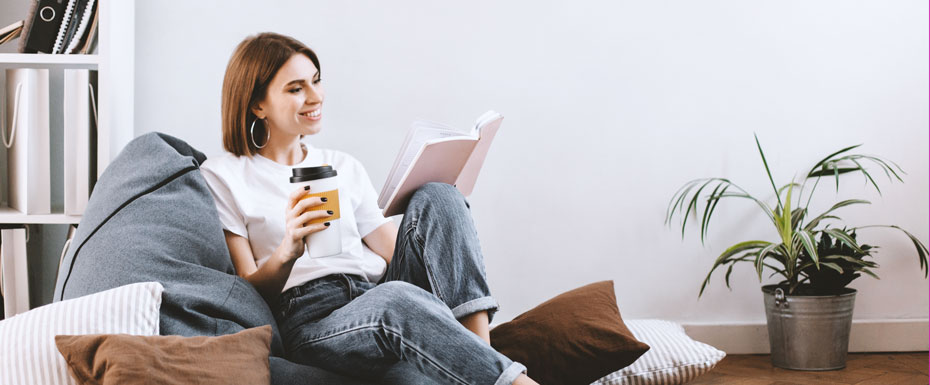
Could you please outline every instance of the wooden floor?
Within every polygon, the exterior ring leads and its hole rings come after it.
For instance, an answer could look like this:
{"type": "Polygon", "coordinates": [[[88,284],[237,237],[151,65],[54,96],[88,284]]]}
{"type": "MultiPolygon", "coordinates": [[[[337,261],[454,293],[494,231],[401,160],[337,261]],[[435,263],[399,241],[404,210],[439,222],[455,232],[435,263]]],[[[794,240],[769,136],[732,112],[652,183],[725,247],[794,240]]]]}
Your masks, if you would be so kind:
{"type": "Polygon", "coordinates": [[[917,353],[852,353],[848,355],[846,369],[831,371],[797,371],[772,367],[769,355],[729,355],[710,371],[699,377],[689,384],[731,384],[764,385],[807,385],[834,384],[893,385],[928,384],[928,352],[917,353]]]}

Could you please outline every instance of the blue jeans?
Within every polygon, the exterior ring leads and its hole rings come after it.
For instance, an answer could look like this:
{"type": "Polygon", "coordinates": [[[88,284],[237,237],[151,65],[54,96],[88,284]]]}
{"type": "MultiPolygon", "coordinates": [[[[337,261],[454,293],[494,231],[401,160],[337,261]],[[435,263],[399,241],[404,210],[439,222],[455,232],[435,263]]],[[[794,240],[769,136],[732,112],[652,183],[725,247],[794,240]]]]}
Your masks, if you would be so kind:
{"type": "Polygon", "coordinates": [[[413,194],[400,227],[392,260],[379,284],[371,283],[362,277],[336,274],[313,280],[282,293],[276,316],[289,360],[364,379],[380,379],[392,366],[404,361],[441,384],[511,384],[526,368],[502,355],[457,320],[475,312],[486,311],[491,319],[499,304],[490,296],[476,230],[465,198],[451,184],[429,183],[413,194]]]}

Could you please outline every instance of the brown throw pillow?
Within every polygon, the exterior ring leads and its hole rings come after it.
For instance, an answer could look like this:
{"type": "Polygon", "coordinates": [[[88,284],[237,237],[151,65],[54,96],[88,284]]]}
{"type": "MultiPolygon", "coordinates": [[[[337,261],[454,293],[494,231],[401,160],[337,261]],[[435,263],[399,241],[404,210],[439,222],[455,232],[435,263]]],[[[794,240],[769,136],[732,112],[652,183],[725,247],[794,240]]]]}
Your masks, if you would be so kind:
{"type": "Polygon", "coordinates": [[[490,333],[492,346],[503,354],[527,367],[527,375],[541,384],[587,385],[607,375],[630,365],[648,350],[649,346],[637,340],[624,324],[617,305],[612,281],[603,281],[584,286],[559,295],[518,316],[511,321],[495,327],[490,333]]]}
{"type": "Polygon", "coordinates": [[[60,335],[55,337],[55,343],[69,365],[69,371],[79,384],[234,384],[270,384],[269,357],[272,329],[268,324],[229,335],[212,337],[150,336],[139,336],[122,334],[60,335]]]}

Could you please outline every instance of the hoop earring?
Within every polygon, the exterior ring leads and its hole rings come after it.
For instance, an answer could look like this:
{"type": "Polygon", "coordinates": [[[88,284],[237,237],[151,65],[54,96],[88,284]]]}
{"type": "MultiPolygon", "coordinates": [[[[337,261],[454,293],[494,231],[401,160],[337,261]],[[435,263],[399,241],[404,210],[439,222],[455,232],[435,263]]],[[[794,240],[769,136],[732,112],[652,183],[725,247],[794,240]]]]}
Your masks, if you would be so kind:
{"type": "MultiPolygon", "coordinates": [[[[252,121],[254,122],[251,124],[250,133],[250,138],[252,142],[253,145],[258,149],[265,147],[270,139],[270,130],[268,130],[266,126],[265,128],[266,132],[266,140],[263,145],[260,146],[255,142],[254,137],[254,129],[255,123],[259,120],[258,118],[252,121]]],[[[264,122],[263,125],[264,127],[264,122]]]]}

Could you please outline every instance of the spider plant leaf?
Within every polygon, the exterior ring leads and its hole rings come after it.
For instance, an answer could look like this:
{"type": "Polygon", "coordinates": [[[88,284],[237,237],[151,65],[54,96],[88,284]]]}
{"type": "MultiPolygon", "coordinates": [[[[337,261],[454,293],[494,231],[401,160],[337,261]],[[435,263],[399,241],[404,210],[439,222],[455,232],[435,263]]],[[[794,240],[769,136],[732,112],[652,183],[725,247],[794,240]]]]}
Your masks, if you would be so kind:
{"type": "Polygon", "coordinates": [[[725,279],[726,287],[731,290],[730,282],[729,280],[734,267],[735,263],[731,263],[727,270],[726,274],[725,275],[725,279]]]}
{"type": "MultiPolygon", "coordinates": [[[[810,267],[814,266],[815,265],[811,262],[805,262],[798,267],[798,270],[801,271],[810,267]]],[[[823,258],[820,259],[823,260],[823,258]]]]}
{"type": "Polygon", "coordinates": [[[728,193],[726,194],[722,194],[722,197],[735,197],[744,198],[752,200],[757,203],[757,204],[769,218],[773,224],[777,225],[776,218],[774,213],[777,208],[774,210],[765,204],[765,203],[750,195],[745,193],[728,193]]]}
{"type": "MultiPolygon", "coordinates": [[[[898,165],[894,162],[893,161],[887,160],[887,162],[892,164],[895,167],[897,167],[899,172],[906,175],[907,173],[898,165]]],[[[895,172],[893,167],[888,167],[888,171],[889,169],[895,176],[899,181],[903,183],[903,179],[899,176],[897,172],[895,172]]],[[[887,164],[885,159],[879,159],[883,164],[887,164]]]]}
{"type": "Polygon", "coordinates": [[[674,215],[675,210],[685,198],[688,192],[698,180],[693,180],[686,183],[681,187],[675,193],[670,201],[670,205],[667,209],[666,216],[666,224],[670,224],[672,219],[674,215]]]}
{"type": "Polygon", "coordinates": [[[918,256],[921,268],[925,274],[925,278],[927,278],[928,272],[928,250],[926,246],[916,237],[902,228],[895,225],[891,225],[890,227],[897,229],[905,233],[910,239],[915,246],[918,253],[918,256]]]}
{"type": "Polygon", "coordinates": [[[786,199],[783,206],[779,223],[779,230],[783,243],[789,246],[789,250],[793,250],[793,245],[791,245],[793,228],[791,226],[792,224],[791,201],[793,189],[793,184],[789,184],[786,199]]]}
{"type": "Polygon", "coordinates": [[[771,269],[775,271],[769,275],[768,278],[770,278],[776,275],[781,275],[787,278],[787,274],[784,270],[774,266],[767,263],[764,263],[765,266],[770,268],[771,269]]]}
{"type": "Polygon", "coordinates": [[[716,268],[726,263],[731,262],[727,260],[734,255],[749,250],[758,249],[770,244],[770,242],[757,240],[755,241],[745,241],[732,246],[722,253],[715,261],[710,271],[703,282],[699,294],[699,298],[700,298],[716,268]]]}
{"type": "Polygon", "coordinates": [[[825,166],[820,170],[811,172],[808,176],[808,178],[826,176],[838,174],[844,174],[849,172],[853,172],[859,169],[854,167],[846,168],[836,168],[832,167],[828,168],[825,166]]]}
{"type": "Polygon", "coordinates": [[[840,274],[844,273],[843,269],[838,265],[834,263],[830,262],[822,262],[821,265],[825,266],[832,269],[836,271],[840,274]]]}
{"type": "Polygon", "coordinates": [[[732,185],[728,184],[719,192],[721,196],[716,199],[710,209],[709,213],[705,213],[707,217],[705,225],[705,231],[702,236],[702,240],[707,234],[707,230],[709,226],[709,222],[716,207],[726,190],[732,185]]]}
{"type": "MultiPolygon", "coordinates": [[[[905,233],[910,239],[915,246],[917,251],[920,265],[927,279],[928,274],[928,249],[919,239],[899,226],[893,225],[870,225],[868,226],[864,226],[851,229],[852,230],[856,230],[864,228],[877,227],[887,227],[897,229],[905,233]]],[[[877,246],[872,246],[872,249],[877,249],[877,246]]]]}
{"type": "Polygon", "coordinates": [[[823,231],[829,234],[838,239],[845,244],[857,252],[864,253],[864,252],[852,237],[845,232],[841,230],[837,229],[825,229],[823,231]]]}
{"type": "Polygon", "coordinates": [[[818,225],[821,220],[829,218],[840,219],[840,218],[833,216],[829,216],[828,214],[840,208],[856,204],[870,204],[870,201],[858,199],[849,199],[837,203],[832,207],[811,221],[808,225],[803,228],[806,230],[811,230],[818,225]]]}
{"type": "MultiPolygon", "coordinates": [[[[850,256],[844,255],[832,255],[829,260],[840,260],[845,261],[849,263],[865,267],[877,267],[878,265],[874,262],[855,258],[850,256]]],[[[823,256],[820,260],[824,260],[823,256]]]]}
{"type": "MultiPolygon", "coordinates": [[[[751,250],[763,248],[771,244],[771,242],[758,240],[753,241],[747,241],[736,244],[732,246],[722,253],[715,261],[714,268],[723,263],[730,257],[739,253],[751,250]]],[[[750,253],[754,255],[756,253],[750,253]]]]}
{"type": "Polygon", "coordinates": [[[702,190],[707,186],[715,180],[713,179],[708,179],[697,191],[693,196],[685,211],[682,226],[682,230],[681,235],[683,239],[685,230],[685,229],[689,214],[693,211],[696,216],[697,212],[697,202],[700,196],[702,190]]]}
{"type": "Polygon", "coordinates": [[[776,196],[778,200],[778,207],[783,207],[781,199],[778,193],[778,189],[775,186],[774,180],[771,173],[762,149],[760,143],[756,134],[754,134],[758,149],[762,158],[763,162],[765,168],[772,187],[774,192],[776,192],[776,196]]]}
{"type": "Polygon", "coordinates": [[[785,270],[776,266],[767,263],[763,263],[764,266],[769,268],[774,271],[773,275],[776,274],[780,274],[783,276],[787,277],[787,274],[785,270]]]}
{"type": "Polygon", "coordinates": [[[881,196],[881,192],[880,189],[877,184],[868,172],[859,162],[854,159],[849,160],[856,164],[867,179],[866,182],[871,182],[881,196]]]}
{"type": "Polygon", "coordinates": [[[837,168],[834,167],[834,171],[835,181],[836,192],[838,193],[839,178],[839,174],[840,174],[837,168]]]}
{"type": "Polygon", "coordinates": [[[685,199],[687,193],[693,185],[695,181],[689,181],[680,188],[675,194],[670,201],[670,205],[667,209],[666,216],[666,224],[670,224],[676,210],[680,204],[681,201],[685,199]]]}
{"type": "Polygon", "coordinates": [[[703,246],[707,232],[707,227],[710,217],[709,218],[710,210],[711,206],[717,201],[721,198],[717,196],[718,192],[726,184],[722,183],[718,183],[709,197],[708,197],[706,206],[705,207],[700,229],[700,238],[703,246]]]}
{"type": "Polygon", "coordinates": [[[798,229],[804,218],[807,212],[806,208],[798,208],[794,210],[791,216],[791,229],[798,229]]]}
{"type": "Polygon", "coordinates": [[[795,233],[800,240],[803,246],[813,261],[818,270],[820,269],[820,265],[821,263],[817,252],[816,243],[814,240],[814,235],[811,231],[803,230],[795,233]]]}
{"type": "MultiPolygon", "coordinates": [[[[895,178],[897,178],[901,183],[903,180],[892,167],[889,166],[883,159],[876,157],[868,156],[864,156],[865,159],[868,159],[882,166],[882,170],[886,173],[886,176],[890,179],[888,180],[894,182],[890,174],[894,174],[895,178]]],[[[903,170],[902,171],[903,174],[903,170]]]]}
{"type": "Polygon", "coordinates": [[[867,269],[861,269],[859,271],[868,275],[876,279],[880,279],[876,274],[871,271],[867,269]]]}
{"type": "Polygon", "coordinates": [[[775,250],[780,244],[771,243],[760,251],[756,257],[754,262],[758,277],[761,283],[762,277],[762,272],[764,265],[764,260],[768,254],[775,250]]]}
{"type": "Polygon", "coordinates": [[[789,188],[789,186],[801,187],[801,184],[794,182],[787,184],[779,188],[778,193],[780,196],[784,191],[785,189],[789,188]]]}
{"type": "Polygon", "coordinates": [[[711,269],[711,270],[707,275],[704,281],[703,281],[700,289],[698,298],[700,299],[704,291],[710,280],[711,276],[715,269],[711,269]]]}
{"type": "Polygon", "coordinates": [[[703,178],[696,180],[692,181],[686,191],[682,195],[680,201],[676,204],[679,215],[687,215],[685,208],[686,203],[689,202],[688,197],[693,189],[702,183],[709,181],[714,179],[712,178],[703,178]]]}
{"type": "Polygon", "coordinates": [[[819,168],[822,168],[826,162],[835,156],[851,150],[858,147],[863,144],[859,144],[844,148],[827,156],[813,166],[809,173],[809,178],[813,172],[819,168]]]}
{"type": "Polygon", "coordinates": [[[823,215],[825,216],[819,217],[815,220],[812,220],[808,225],[804,227],[804,230],[811,230],[824,220],[830,219],[841,220],[841,218],[836,216],[830,215],[823,215]]]}

